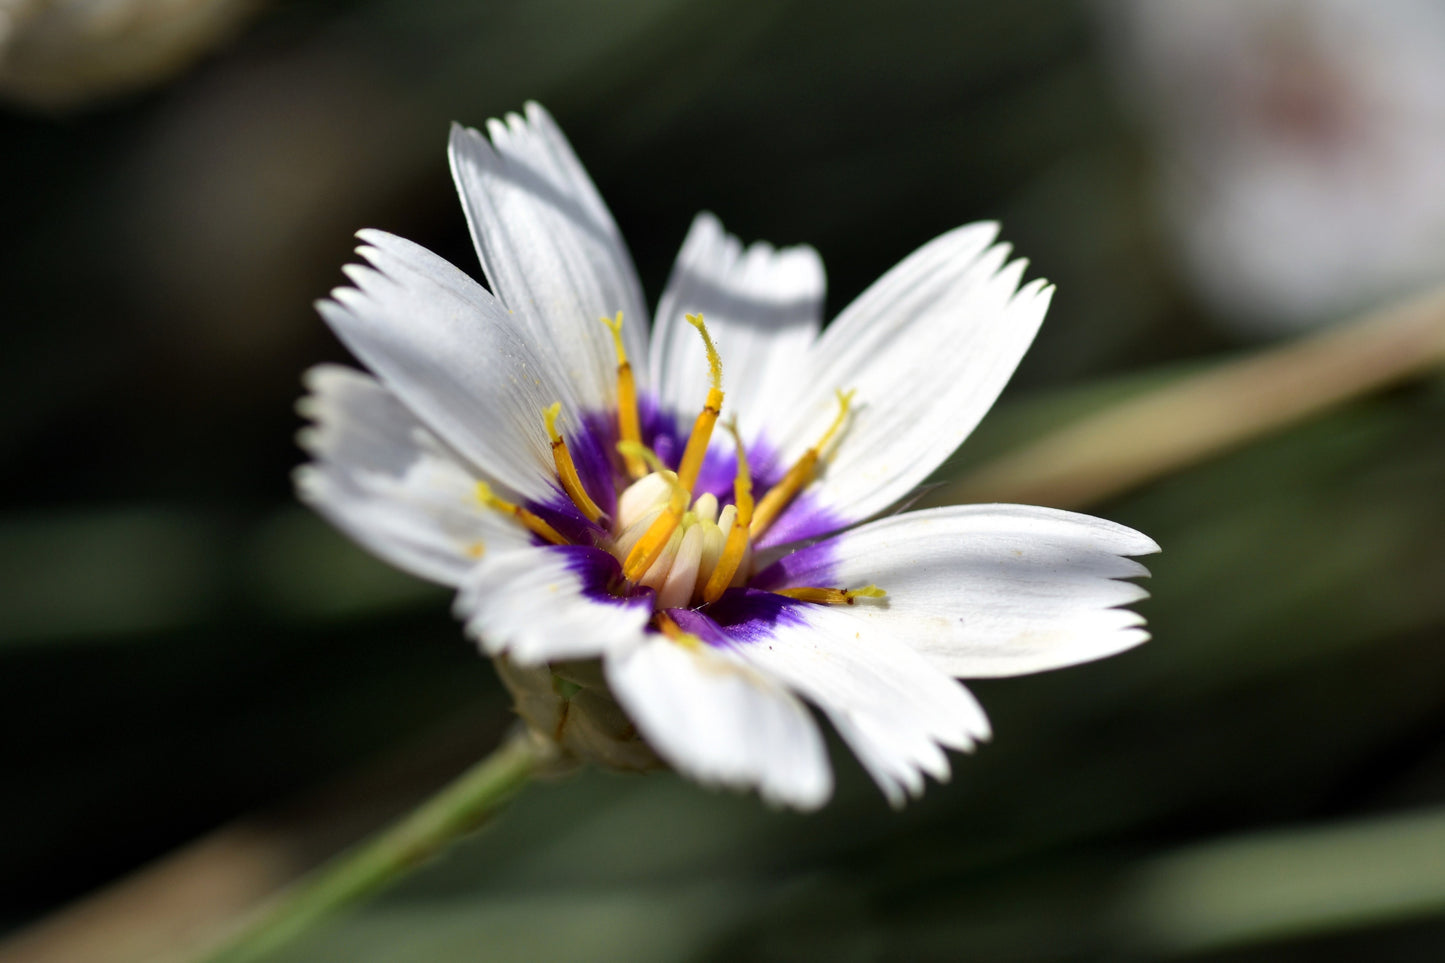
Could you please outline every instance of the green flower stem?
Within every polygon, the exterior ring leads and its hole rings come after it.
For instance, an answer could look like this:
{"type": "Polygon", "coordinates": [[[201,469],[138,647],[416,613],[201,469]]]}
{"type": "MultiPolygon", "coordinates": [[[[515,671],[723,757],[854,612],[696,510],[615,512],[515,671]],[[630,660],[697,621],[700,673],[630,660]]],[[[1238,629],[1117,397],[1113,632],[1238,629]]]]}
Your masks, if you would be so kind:
{"type": "Polygon", "coordinates": [[[480,826],[527,783],[540,766],[551,758],[552,748],[524,732],[518,732],[426,802],[372,839],[355,846],[283,892],[238,932],[200,958],[208,963],[250,963],[264,959],[335,912],[374,894],[435,856],[454,841],[480,826]]]}

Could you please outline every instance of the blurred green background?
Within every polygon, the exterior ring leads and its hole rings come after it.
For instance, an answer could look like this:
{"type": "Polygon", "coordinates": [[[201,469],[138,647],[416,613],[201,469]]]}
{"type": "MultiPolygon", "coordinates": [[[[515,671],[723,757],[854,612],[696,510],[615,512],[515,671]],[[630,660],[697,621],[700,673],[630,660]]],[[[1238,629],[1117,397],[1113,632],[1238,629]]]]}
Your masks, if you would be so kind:
{"type": "MultiPolygon", "coordinates": [[[[316,0],[266,6],[165,82],[57,110],[16,101],[0,113],[3,512],[0,516],[0,924],[15,930],[233,819],[285,806],[375,762],[435,754],[438,772],[485,751],[510,725],[506,694],[449,616],[447,595],[385,568],[293,503],[298,376],[311,363],[347,359],[310,306],[340,280],[359,227],[378,227],[415,239],[478,274],[443,155],[448,122],[478,123],[537,98],[557,116],[615,214],[653,300],[693,213],[706,207],[742,238],[816,245],[830,270],[829,315],[920,243],[961,222],[990,217],[1059,291],[1040,339],[961,467],[1074,415],[1110,381],[1238,350],[1189,291],[1153,207],[1151,140],[1123,105],[1099,6],[1056,0],[895,2],[316,0]]],[[[282,954],[291,961],[536,959],[1439,960],[1445,952],[1445,421],[1445,383],[1437,376],[1392,389],[1092,509],[1155,536],[1149,645],[1098,665],[975,686],[997,738],[902,814],[891,812],[853,760],[834,746],[839,795],[819,816],[771,812],[754,798],[712,794],[667,775],[631,779],[594,773],[532,786],[493,827],[389,893],[282,954]]],[[[404,771],[377,798],[433,778],[404,771]]]]}

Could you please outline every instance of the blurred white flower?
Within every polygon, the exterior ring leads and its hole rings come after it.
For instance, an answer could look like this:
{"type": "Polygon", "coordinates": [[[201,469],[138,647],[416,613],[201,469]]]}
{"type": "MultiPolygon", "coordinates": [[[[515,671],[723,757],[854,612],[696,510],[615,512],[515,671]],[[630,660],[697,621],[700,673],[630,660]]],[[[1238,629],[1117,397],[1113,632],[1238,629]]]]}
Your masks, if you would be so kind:
{"type": "Polygon", "coordinates": [[[1164,204],[1188,266],[1205,296],[1224,318],[1246,333],[1267,334],[1303,329],[1445,275],[1445,4],[1424,0],[1112,0],[1127,88],[1162,141],[1164,204]]]}
{"type": "Polygon", "coordinates": [[[136,89],[164,79],[184,69],[227,36],[258,6],[261,0],[0,0],[0,94],[17,101],[48,108],[63,108],[136,89]]]}
{"type": "Polygon", "coordinates": [[[1052,293],[1040,280],[1018,288],[1024,269],[987,223],[960,228],[932,241],[884,276],[820,333],[824,270],[812,248],[743,247],[706,213],[695,220],[661,300],[649,345],[647,315],[633,268],[611,216],[560,131],[538,105],[488,130],[453,129],[450,161],[491,292],[417,245],[378,231],[362,231],[364,260],[319,311],[373,375],[328,365],[310,372],[306,445],[316,459],[297,476],[302,497],[371,550],[411,572],[459,588],[457,612],[501,669],[529,723],[574,752],[627,768],[647,765],[632,732],[597,694],[609,689],[652,751],[703,783],[758,788],[765,798],[804,809],[821,805],[833,784],[819,729],[799,695],[820,707],[894,804],[950,773],[944,748],[967,750],[990,735],[984,713],[955,677],[1007,676],[1071,665],[1127,649],[1147,638],[1139,615],[1121,608],[1146,594],[1127,579],[1147,573],[1128,557],[1158,550],[1148,537],[1100,519],[1044,508],[984,504],[876,517],[908,495],[957,447],[986,413],[1035,335],[1052,293]],[[569,711],[594,704],[580,733],[569,729],[569,711]]]}

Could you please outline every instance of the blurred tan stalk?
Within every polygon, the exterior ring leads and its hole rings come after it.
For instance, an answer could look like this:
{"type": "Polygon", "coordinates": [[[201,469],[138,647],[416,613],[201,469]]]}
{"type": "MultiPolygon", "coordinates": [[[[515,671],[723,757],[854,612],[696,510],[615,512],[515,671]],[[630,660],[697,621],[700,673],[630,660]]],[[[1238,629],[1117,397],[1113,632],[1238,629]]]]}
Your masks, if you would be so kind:
{"type": "MultiPolygon", "coordinates": [[[[1443,287],[1320,334],[1229,361],[1129,399],[1051,433],[929,494],[928,504],[1003,500],[1075,508],[1114,496],[1355,398],[1425,372],[1445,361],[1445,291],[1443,287]]],[[[445,760],[438,766],[374,773],[366,785],[391,789],[391,806],[377,807],[377,794],[352,785],[317,804],[279,816],[253,818],[228,826],[30,928],[0,947],[0,963],[136,963],[192,954],[276,891],[383,822],[405,801],[415,802],[484,750],[469,736],[466,751],[429,749],[429,758],[445,760]]]]}
{"type": "Polygon", "coordinates": [[[1228,361],[1118,403],[1032,441],[935,490],[922,501],[929,505],[1006,501],[1075,509],[1092,505],[1286,427],[1355,398],[1423,374],[1445,362],[1445,286],[1317,334],[1228,361]]]}

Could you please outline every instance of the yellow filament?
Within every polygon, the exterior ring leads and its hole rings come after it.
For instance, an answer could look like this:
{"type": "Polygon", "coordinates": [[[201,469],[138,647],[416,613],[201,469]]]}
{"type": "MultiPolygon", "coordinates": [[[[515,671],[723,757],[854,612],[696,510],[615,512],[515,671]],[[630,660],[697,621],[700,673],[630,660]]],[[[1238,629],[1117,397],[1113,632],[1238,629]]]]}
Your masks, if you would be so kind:
{"type": "Polygon", "coordinates": [[[709,366],[710,387],[702,410],[696,420],[678,468],[678,477],[685,488],[691,490],[696,483],[707,449],[710,438],[720,414],[724,396],[722,389],[722,369],[720,357],[700,314],[688,314],[685,318],[699,333],[703,339],[709,366]]]}
{"type": "Polygon", "coordinates": [[[738,434],[735,423],[729,423],[727,427],[735,438],[737,455],[737,472],[734,484],[734,499],[737,515],[728,535],[721,554],[703,590],[704,601],[708,603],[716,601],[729,586],[742,562],[749,545],[749,524],[754,514],[754,503],[752,495],[752,482],[743,444],[738,434]]]}
{"type": "Polygon", "coordinates": [[[648,571],[665,549],[673,533],[681,522],[689,504],[690,495],[673,474],[664,468],[654,453],[640,443],[618,442],[618,449],[626,457],[635,457],[658,472],[669,484],[671,490],[668,505],[630,550],[623,564],[623,573],[628,580],[637,581],[648,571]]]}
{"type": "Polygon", "coordinates": [[[850,590],[816,587],[801,587],[775,590],[775,594],[801,601],[825,604],[854,604],[857,598],[883,598],[888,593],[872,584],[859,589],[850,590]]]}
{"type": "Polygon", "coordinates": [[[565,441],[555,427],[561,408],[560,401],[543,410],[545,426],[550,439],[558,478],[572,502],[590,522],[596,523],[604,514],[584,488],[565,441]]]}
{"type": "Polygon", "coordinates": [[[850,410],[854,391],[844,392],[840,390],[836,392],[840,410],[834,420],[815,445],[808,449],[793,465],[780,481],[767,492],[759,503],[751,524],[752,537],[759,537],[796,496],[814,477],[816,466],[823,452],[844,423],[850,410]]]}
{"type": "MultiPolygon", "coordinates": [[[[640,444],[641,437],[634,375],[622,340],[623,313],[619,310],[614,318],[602,317],[601,321],[611,332],[618,361],[617,375],[618,379],[618,416],[619,438],[624,442],[640,444]]],[[[647,470],[644,462],[634,455],[624,454],[624,462],[629,475],[634,480],[643,476],[647,470]]]]}
{"type": "Polygon", "coordinates": [[[810,448],[764,496],[758,506],[751,525],[752,535],[761,536],[781,512],[812,478],[818,457],[817,448],[810,448]]]}
{"type": "Polygon", "coordinates": [[[658,612],[655,617],[656,624],[661,633],[670,640],[687,648],[694,649],[701,647],[703,643],[699,637],[682,629],[673,619],[664,612],[658,612]]]}
{"type": "Polygon", "coordinates": [[[500,512],[511,515],[530,531],[542,538],[557,545],[571,544],[547,522],[526,508],[505,500],[494,494],[490,486],[485,481],[477,481],[476,486],[477,497],[483,504],[500,512]]]}

